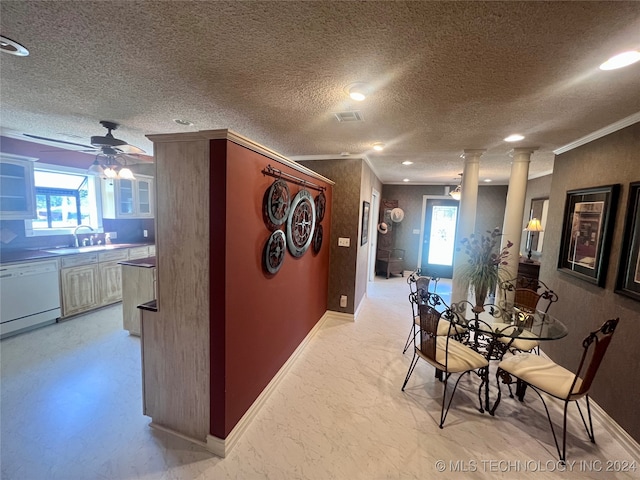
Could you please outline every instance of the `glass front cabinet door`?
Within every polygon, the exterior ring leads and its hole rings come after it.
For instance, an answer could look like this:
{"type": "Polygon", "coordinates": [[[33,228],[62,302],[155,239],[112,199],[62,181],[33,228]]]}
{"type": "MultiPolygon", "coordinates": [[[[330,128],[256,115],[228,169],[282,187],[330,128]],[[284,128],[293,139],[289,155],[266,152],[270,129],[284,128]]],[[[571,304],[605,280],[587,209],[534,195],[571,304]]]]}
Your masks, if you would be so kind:
{"type": "Polygon", "coordinates": [[[36,217],[36,208],[33,166],[33,161],[19,159],[20,157],[12,155],[0,154],[0,219],[5,220],[28,219],[32,219],[36,217]]]}
{"type": "Polygon", "coordinates": [[[153,178],[140,175],[136,175],[135,180],[119,179],[103,179],[102,184],[102,197],[103,217],[110,219],[135,218],[153,218],[154,213],[153,208],[153,178]]]}

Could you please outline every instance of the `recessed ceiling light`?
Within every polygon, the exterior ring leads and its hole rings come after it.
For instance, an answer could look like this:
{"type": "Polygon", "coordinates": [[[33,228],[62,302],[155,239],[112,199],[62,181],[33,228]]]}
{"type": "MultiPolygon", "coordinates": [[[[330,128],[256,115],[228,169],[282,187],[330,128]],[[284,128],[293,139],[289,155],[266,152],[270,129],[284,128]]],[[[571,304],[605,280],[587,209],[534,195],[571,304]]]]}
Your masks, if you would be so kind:
{"type": "Polygon", "coordinates": [[[412,165],[413,163],[414,162],[410,161],[406,160],[408,161],[403,161],[402,164],[405,165],[412,165]]]}
{"type": "Polygon", "coordinates": [[[373,149],[377,151],[381,151],[384,149],[385,145],[384,143],[378,142],[373,144],[373,149]]]}
{"type": "Polygon", "coordinates": [[[610,58],[598,67],[602,70],[612,70],[625,67],[637,62],[640,61],[640,51],[627,51],[614,56],[610,58]]]}
{"type": "Polygon", "coordinates": [[[363,101],[367,96],[368,92],[368,88],[367,84],[363,83],[354,83],[347,86],[345,90],[346,90],[351,99],[358,101],[363,101]]]}
{"type": "Polygon", "coordinates": [[[489,183],[493,181],[491,180],[493,179],[488,178],[484,179],[485,184],[486,183],[489,183]]]}
{"type": "Polygon", "coordinates": [[[405,178],[404,180],[403,178],[403,182],[408,182],[411,180],[407,178],[405,178]]]}
{"type": "Polygon", "coordinates": [[[504,137],[504,141],[509,142],[516,142],[524,139],[525,138],[523,135],[517,134],[513,134],[509,136],[505,138],[504,137]]]}
{"type": "Polygon", "coordinates": [[[182,119],[173,119],[174,122],[180,125],[187,126],[193,126],[194,124],[188,120],[182,119]]]}
{"type": "Polygon", "coordinates": [[[7,53],[17,56],[28,56],[29,52],[24,46],[4,36],[0,36],[0,50],[7,53]]]}

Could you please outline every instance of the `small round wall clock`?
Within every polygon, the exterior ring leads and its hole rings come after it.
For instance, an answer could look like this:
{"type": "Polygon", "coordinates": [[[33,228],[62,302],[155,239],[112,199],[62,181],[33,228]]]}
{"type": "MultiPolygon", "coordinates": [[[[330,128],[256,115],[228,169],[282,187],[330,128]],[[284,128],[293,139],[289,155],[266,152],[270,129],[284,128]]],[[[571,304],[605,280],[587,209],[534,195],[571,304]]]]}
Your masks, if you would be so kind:
{"type": "Polygon", "coordinates": [[[290,252],[293,256],[298,257],[302,256],[311,244],[315,227],[316,219],[315,205],[312,196],[308,191],[303,189],[295,197],[291,205],[291,212],[287,221],[287,244],[290,252]]]}

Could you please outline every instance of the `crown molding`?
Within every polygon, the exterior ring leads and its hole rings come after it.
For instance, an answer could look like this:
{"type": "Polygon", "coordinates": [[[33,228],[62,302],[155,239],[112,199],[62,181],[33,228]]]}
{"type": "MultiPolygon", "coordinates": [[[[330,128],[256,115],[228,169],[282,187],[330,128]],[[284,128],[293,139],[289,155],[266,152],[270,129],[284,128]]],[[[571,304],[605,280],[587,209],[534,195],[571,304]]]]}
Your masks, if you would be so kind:
{"type": "Polygon", "coordinates": [[[553,151],[556,156],[600,138],[631,125],[640,121],[640,112],[637,112],[612,124],[594,132],[572,142],[553,151]]]}

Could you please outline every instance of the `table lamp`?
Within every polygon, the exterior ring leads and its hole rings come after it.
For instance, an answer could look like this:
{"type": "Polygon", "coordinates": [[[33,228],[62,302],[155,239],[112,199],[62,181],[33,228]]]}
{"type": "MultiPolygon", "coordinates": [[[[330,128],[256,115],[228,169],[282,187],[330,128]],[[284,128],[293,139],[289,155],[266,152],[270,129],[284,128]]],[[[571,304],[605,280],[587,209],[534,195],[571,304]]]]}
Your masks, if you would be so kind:
{"type": "Polygon", "coordinates": [[[531,260],[532,252],[532,248],[533,238],[536,232],[542,232],[543,230],[540,222],[537,218],[532,218],[528,223],[524,231],[530,232],[529,244],[529,248],[527,257],[526,262],[530,263],[534,262],[531,260]]]}

